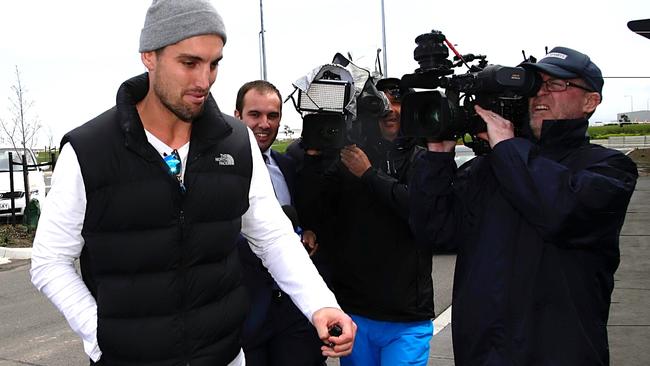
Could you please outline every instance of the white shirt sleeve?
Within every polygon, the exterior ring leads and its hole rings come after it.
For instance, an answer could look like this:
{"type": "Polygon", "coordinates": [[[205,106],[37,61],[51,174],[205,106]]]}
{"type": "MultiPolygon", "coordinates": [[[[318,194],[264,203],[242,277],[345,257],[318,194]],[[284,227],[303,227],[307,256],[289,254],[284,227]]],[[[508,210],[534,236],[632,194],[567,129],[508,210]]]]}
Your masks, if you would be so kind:
{"type": "Polygon", "coordinates": [[[249,208],[242,218],[242,234],[248,240],[252,250],[258,256],[283,291],[288,294],[296,305],[311,322],[314,312],[321,308],[328,307],[340,308],[334,295],[326,285],[310,259],[299,238],[294,231],[291,223],[284,213],[274,194],[269,174],[260,152],[253,134],[249,129],[249,135],[253,161],[252,177],[249,193],[249,208]]]}
{"type": "Polygon", "coordinates": [[[67,143],[61,150],[52,179],[52,185],[43,206],[33,245],[32,256],[31,280],[35,287],[45,295],[62,313],[74,332],[82,338],[85,352],[94,361],[100,360],[101,354],[96,338],[97,326],[97,304],[74,266],[74,261],[79,258],[85,241],[81,235],[86,206],[85,188],[79,164],[74,149],[67,143]]]}

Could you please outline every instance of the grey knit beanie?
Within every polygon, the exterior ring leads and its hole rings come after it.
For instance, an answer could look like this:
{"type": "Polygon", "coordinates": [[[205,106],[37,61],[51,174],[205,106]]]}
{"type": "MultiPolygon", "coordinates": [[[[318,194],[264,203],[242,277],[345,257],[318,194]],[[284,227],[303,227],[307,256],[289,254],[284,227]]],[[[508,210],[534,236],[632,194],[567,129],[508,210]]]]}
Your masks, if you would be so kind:
{"type": "Polygon", "coordinates": [[[139,52],[153,51],[169,45],[174,44],[190,37],[207,34],[215,34],[221,36],[225,45],[226,39],[225,27],[222,19],[210,2],[206,0],[154,0],[147,12],[144,27],[141,32],[139,52]]]}

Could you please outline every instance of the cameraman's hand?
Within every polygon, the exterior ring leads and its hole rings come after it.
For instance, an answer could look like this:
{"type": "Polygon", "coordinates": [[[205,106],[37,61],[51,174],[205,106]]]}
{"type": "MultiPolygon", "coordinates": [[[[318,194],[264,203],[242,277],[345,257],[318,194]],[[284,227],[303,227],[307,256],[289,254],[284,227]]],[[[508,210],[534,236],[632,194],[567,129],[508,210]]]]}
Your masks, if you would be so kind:
{"type": "Polygon", "coordinates": [[[514,127],[511,122],[494,112],[484,109],[477,105],[475,105],[475,111],[485,122],[487,126],[487,139],[491,148],[492,148],[500,142],[514,137],[514,127]]]}
{"type": "Polygon", "coordinates": [[[359,178],[371,167],[371,165],[367,156],[362,150],[355,145],[350,145],[341,149],[340,154],[341,161],[348,170],[354,175],[359,178]]]}

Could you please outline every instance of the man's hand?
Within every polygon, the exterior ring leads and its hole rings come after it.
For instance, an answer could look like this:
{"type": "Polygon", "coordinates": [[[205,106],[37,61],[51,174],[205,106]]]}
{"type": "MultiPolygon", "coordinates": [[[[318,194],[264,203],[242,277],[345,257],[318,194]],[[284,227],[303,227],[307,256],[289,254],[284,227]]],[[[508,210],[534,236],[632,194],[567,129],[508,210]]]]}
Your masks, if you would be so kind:
{"type": "Polygon", "coordinates": [[[316,328],[319,337],[326,345],[322,346],[321,349],[323,356],[332,357],[337,357],[346,356],[351,354],[357,329],[356,325],[349,316],[339,309],[333,308],[321,308],[313,314],[312,318],[314,327],[316,328]],[[337,324],[342,330],[341,336],[331,336],[328,329],[337,324]]]}
{"type": "Polygon", "coordinates": [[[319,245],[316,241],[316,235],[313,231],[309,230],[304,230],[306,231],[303,231],[301,239],[304,247],[307,250],[310,257],[317,251],[319,245]]]}
{"type": "Polygon", "coordinates": [[[354,175],[359,178],[371,167],[369,160],[365,153],[359,148],[355,145],[349,145],[340,150],[340,155],[341,161],[350,172],[354,175]]]}
{"type": "Polygon", "coordinates": [[[480,117],[484,120],[487,126],[487,136],[490,147],[492,148],[500,142],[514,137],[514,127],[511,122],[494,112],[484,109],[477,105],[475,105],[475,110],[480,117]]]}

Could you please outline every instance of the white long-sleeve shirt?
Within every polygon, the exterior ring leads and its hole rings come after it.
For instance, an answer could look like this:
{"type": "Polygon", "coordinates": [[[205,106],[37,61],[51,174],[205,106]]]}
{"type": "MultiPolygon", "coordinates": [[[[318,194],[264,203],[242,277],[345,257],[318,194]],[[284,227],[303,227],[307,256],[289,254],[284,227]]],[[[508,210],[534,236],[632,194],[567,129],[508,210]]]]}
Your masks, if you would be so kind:
{"type": "MultiPolygon", "coordinates": [[[[83,179],[75,151],[68,143],[62,149],[52,179],[52,186],[44,203],[33,245],[31,276],[32,283],[55,305],[64,316],[73,330],[82,338],[85,351],[92,360],[96,361],[102,356],[97,340],[97,305],[73,263],[80,256],[84,243],[81,233],[86,207],[86,197],[83,179]]],[[[253,135],[249,129],[249,137],[253,162],[251,182],[249,193],[249,208],[242,218],[242,233],[248,241],[254,253],[259,256],[282,290],[288,294],[297,306],[311,322],[313,312],[324,307],[340,308],[334,296],[325,284],[312,263],[275,197],[269,175],[253,135]]],[[[148,141],[162,154],[173,150],[147,132],[148,141]]],[[[244,365],[243,351],[229,365],[244,365]]],[[[189,143],[178,150],[184,162],[189,148],[189,143]]]]}

